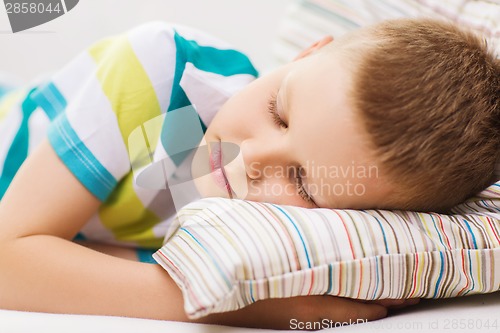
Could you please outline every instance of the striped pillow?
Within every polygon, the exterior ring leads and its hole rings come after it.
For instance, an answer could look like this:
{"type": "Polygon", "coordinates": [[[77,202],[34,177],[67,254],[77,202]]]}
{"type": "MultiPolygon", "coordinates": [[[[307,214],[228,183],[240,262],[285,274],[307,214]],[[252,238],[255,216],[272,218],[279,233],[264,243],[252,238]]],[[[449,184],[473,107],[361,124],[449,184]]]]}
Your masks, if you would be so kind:
{"type": "Polygon", "coordinates": [[[168,233],[163,247],[152,256],[172,276],[183,292],[186,312],[190,318],[198,318],[211,313],[235,310],[262,299],[324,294],[368,300],[390,298],[441,298],[493,292],[500,289],[500,180],[486,189],[477,196],[454,208],[451,215],[403,211],[307,209],[296,207],[218,198],[204,199],[191,204],[179,212],[173,229],[168,233]]]}

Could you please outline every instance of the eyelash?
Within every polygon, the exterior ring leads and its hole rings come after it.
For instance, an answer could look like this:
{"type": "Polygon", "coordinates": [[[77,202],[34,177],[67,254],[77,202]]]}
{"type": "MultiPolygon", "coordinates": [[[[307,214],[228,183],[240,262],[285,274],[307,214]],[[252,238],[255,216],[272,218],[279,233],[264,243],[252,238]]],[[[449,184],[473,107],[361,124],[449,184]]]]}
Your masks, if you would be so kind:
{"type": "MultiPolygon", "coordinates": [[[[282,120],[278,114],[277,109],[277,95],[274,93],[272,93],[268,101],[268,110],[275,124],[280,127],[284,128],[288,128],[288,125],[282,120]]],[[[303,185],[303,181],[301,176],[302,168],[297,168],[295,178],[296,183],[296,187],[298,191],[299,196],[305,201],[309,203],[315,204],[310,195],[308,194],[303,185]]]]}
{"type": "Polygon", "coordinates": [[[315,203],[310,195],[308,194],[303,185],[302,177],[300,176],[302,171],[302,169],[301,167],[296,170],[297,174],[295,178],[296,182],[296,186],[298,191],[299,196],[305,201],[309,203],[315,204],[315,203]]]}
{"type": "Polygon", "coordinates": [[[283,128],[288,128],[288,125],[282,120],[278,114],[277,109],[277,95],[274,93],[272,93],[268,101],[268,110],[272,117],[272,118],[276,125],[283,128]]]}

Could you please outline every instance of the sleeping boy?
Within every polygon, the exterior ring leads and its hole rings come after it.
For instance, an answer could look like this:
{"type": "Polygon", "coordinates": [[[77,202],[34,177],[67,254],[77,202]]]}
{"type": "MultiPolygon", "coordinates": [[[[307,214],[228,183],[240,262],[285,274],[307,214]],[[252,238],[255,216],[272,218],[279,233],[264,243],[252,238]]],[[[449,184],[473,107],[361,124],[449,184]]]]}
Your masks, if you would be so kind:
{"type": "MultiPolygon", "coordinates": [[[[254,81],[258,74],[246,56],[220,41],[195,30],[161,23],[146,24],[122,35],[99,41],[48,80],[9,92],[0,99],[0,293],[0,308],[48,312],[99,314],[187,321],[179,288],[159,265],[121,259],[83,247],[71,241],[77,234],[92,241],[155,250],[159,248],[174,213],[170,191],[146,189],[136,185],[131,165],[134,152],[129,145],[131,133],[156,117],[191,105],[197,113],[210,152],[195,161],[210,169],[214,175],[196,180],[202,196],[218,196],[310,207],[368,209],[372,208],[445,211],[492,183],[499,141],[499,63],[480,38],[445,22],[419,19],[389,21],[359,30],[334,41],[328,36],[301,53],[297,59],[254,81]],[[238,163],[221,165],[222,142],[239,146],[238,163]],[[336,176],[320,171],[333,167],[348,169],[354,166],[377,169],[374,173],[341,172],[336,176]],[[358,191],[347,191],[348,184],[357,185],[358,191]]],[[[387,302],[367,303],[325,296],[309,296],[261,301],[235,312],[211,315],[196,322],[286,329],[291,317],[307,321],[325,317],[337,321],[385,317],[387,302]]],[[[171,131],[184,136],[183,129],[170,124],[171,131]]],[[[169,155],[168,141],[157,148],[169,155]]]]}

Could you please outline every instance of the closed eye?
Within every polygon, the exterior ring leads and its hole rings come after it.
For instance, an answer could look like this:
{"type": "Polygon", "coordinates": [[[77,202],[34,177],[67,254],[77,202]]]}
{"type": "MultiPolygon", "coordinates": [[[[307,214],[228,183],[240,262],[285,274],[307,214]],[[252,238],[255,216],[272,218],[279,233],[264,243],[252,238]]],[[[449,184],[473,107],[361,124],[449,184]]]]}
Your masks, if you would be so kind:
{"type": "Polygon", "coordinates": [[[296,187],[299,195],[303,200],[316,206],[317,206],[312,197],[306,190],[304,185],[302,175],[304,171],[302,167],[300,167],[296,170],[295,179],[296,187]]]}
{"type": "MultiPolygon", "coordinates": [[[[270,97],[268,101],[268,110],[273,120],[276,125],[282,128],[288,128],[288,124],[279,116],[277,109],[277,95],[273,93],[270,97]]],[[[303,170],[300,166],[295,173],[295,184],[297,191],[299,195],[305,202],[310,203],[316,205],[312,197],[309,195],[304,186],[302,176],[303,170]]]]}
{"type": "Polygon", "coordinates": [[[275,124],[280,127],[284,128],[288,128],[288,124],[279,116],[277,109],[277,95],[274,93],[272,93],[268,101],[268,110],[275,124]]]}

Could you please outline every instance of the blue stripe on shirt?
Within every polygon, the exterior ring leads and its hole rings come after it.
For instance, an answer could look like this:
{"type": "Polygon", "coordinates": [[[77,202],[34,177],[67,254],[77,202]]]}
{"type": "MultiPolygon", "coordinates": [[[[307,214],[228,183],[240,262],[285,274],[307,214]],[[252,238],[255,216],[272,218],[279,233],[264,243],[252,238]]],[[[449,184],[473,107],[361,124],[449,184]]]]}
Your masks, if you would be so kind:
{"type": "Polygon", "coordinates": [[[22,113],[23,117],[19,128],[8,151],[5,159],[2,173],[0,177],[0,200],[3,198],[12,180],[20,167],[27,157],[29,145],[29,118],[37,106],[30,98],[36,88],[32,88],[24,100],[21,105],[22,113]]]}
{"type": "MultiPolygon", "coordinates": [[[[174,31],[174,40],[176,47],[176,60],[173,84],[169,106],[167,111],[177,110],[192,105],[180,84],[187,63],[191,63],[200,70],[225,76],[229,76],[241,74],[248,74],[257,77],[258,73],[247,56],[240,52],[232,49],[220,49],[209,46],[202,46],[193,40],[187,40],[176,31],[174,31]]],[[[190,152],[190,149],[183,152],[172,152],[169,143],[170,139],[172,135],[165,126],[162,128],[161,139],[165,151],[171,156],[176,156],[172,159],[176,166],[181,164],[190,152]]],[[[203,133],[206,131],[207,125],[198,117],[203,133]]]]}
{"type": "Polygon", "coordinates": [[[147,249],[137,248],[136,251],[138,259],[140,262],[147,263],[156,264],[156,261],[154,260],[152,256],[157,250],[151,250],[147,249]]]}
{"type": "Polygon", "coordinates": [[[50,82],[40,87],[34,92],[32,96],[32,100],[36,102],[45,112],[49,118],[51,120],[55,119],[57,115],[64,111],[67,105],[67,101],[57,87],[51,82],[50,82]]]}
{"type": "Polygon", "coordinates": [[[175,31],[174,39],[176,44],[177,52],[184,52],[184,67],[186,62],[192,63],[197,69],[225,76],[230,76],[240,74],[248,74],[256,77],[258,74],[257,70],[255,69],[247,56],[240,52],[233,49],[220,49],[210,46],[200,46],[195,40],[187,40],[176,32],[175,31]]]}
{"type": "Polygon", "coordinates": [[[53,124],[49,129],[48,136],[50,142],[57,154],[76,177],[89,191],[101,201],[105,201],[117,184],[116,180],[113,176],[95,157],[78,136],[70,124],[65,113],[61,113],[55,120],[53,124]]]}

